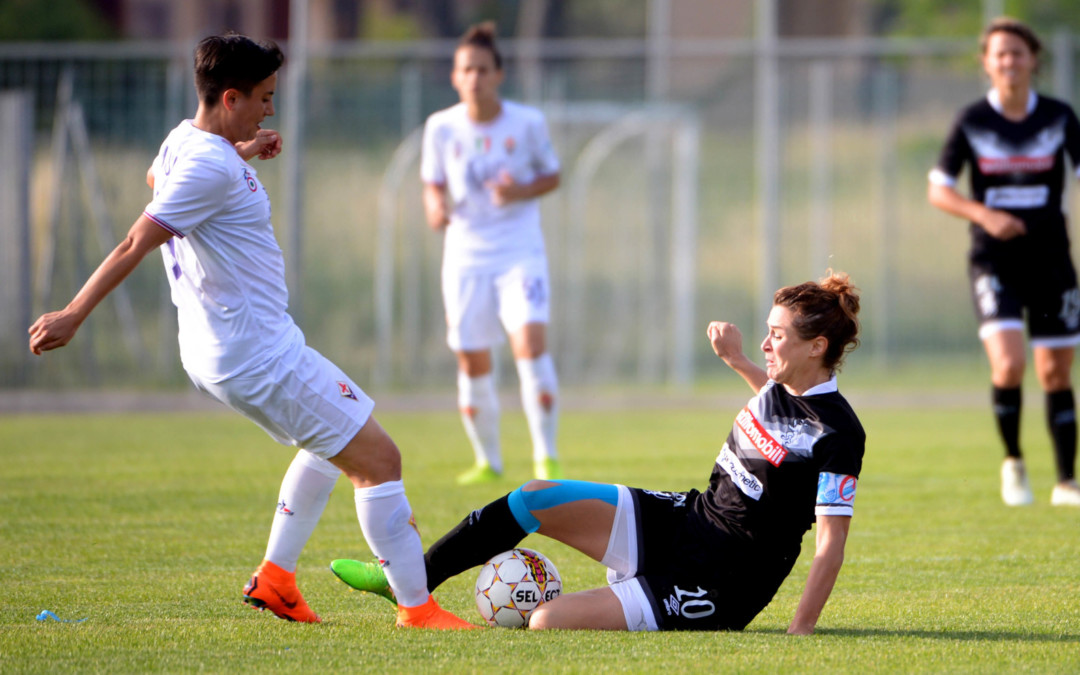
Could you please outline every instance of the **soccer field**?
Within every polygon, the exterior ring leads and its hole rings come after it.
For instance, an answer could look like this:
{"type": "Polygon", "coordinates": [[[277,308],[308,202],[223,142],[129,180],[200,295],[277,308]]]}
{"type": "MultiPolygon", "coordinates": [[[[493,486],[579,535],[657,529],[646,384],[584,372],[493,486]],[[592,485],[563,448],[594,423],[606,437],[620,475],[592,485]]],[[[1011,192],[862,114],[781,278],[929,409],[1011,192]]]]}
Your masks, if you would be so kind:
{"type": "MultiPolygon", "coordinates": [[[[804,554],[770,606],[741,633],[672,634],[545,633],[496,629],[451,634],[393,629],[393,608],[381,598],[350,592],[327,571],[331,558],[367,556],[346,479],[341,479],[322,522],[301,558],[298,579],[308,601],[324,620],[322,625],[289,624],[241,604],[241,588],[263,553],[281,477],[293,454],[237,415],[203,413],[0,417],[0,562],[4,599],[0,606],[0,668],[2,672],[509,672],[1076,672],[1080,672],[1080,512],[1047,505],[1054,474],[1039,406],[1029,407],[1023,435],[1037,504],[1023,509],[1006,509],[997,495],[998,446],[985,405],[940,410],[896,407],[859,410],[868,433],[868,447],[844,569],[813,637],[795,638],[784,634],[808,571],[814,534],[804,540],[804,554]],[[35,620],[44,609],[78,624],[35,620]]],[[[737,407],[724,405],[716,409],[565,412],[559,435],[569,476],[661,489],[703,487],[737,407]]],[[[457,418],[451,413],[397,412],[377,415],[403,450],[407,488],[426,546],[470,511],[529,478],[524,421],[510,413],[503,424],[509,474],[501,485],[455,488],[453,477],[470,455],[457,418]]],[[[603,584],[603,568],[566,547],[534,535],[525,541],[557,563],[569,592],[603,584]]],[[[442,604],[478,624],[469,572],[435,591],[442,604]]]]}

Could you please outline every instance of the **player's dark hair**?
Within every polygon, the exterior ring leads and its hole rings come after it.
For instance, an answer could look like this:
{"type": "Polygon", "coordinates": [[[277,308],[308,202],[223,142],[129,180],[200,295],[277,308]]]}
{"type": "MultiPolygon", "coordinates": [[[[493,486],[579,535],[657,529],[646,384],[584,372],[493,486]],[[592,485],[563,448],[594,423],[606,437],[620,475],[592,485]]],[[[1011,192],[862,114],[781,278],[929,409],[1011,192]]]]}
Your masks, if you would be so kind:
{"type": "Polygon", "coordinates": [[[858,335],[860,328],[858,317],[860,302],[858,291],[847,274],[834,272],[830,268],[819,282],[809,282],[780,289],[774,294],[773,305],[787,307],[793,314],[793,326],[801,339],[808,340],[824,336],[828,342],[823,358],[823,365],[832,372],[838,371],[846,354],[854,350],[859,344],[858,335]]]}
{"type": "Polygon", "coordinates": [[[284,55],[273,41],[257,41],[236,33],[205,37],[196,47],[194,55],[195,85],[201,102],[209,107],[215,106],[220,100],[222,94],[229,89],[235,89],[248,96],[258,84],[276,72],[284,62],[284,55]]]}
{"type": "Polygon", "coordinates": [[[987,50],[990,37],[995,33],[1002,32],[1014,35],[1026,43],[1033,56],[1038,57],[1042,49],[1042,43],[1032,29],[1021,21],[1008,17],[997,17],[984,29],[979,41],[980,53],[985,55],[987,50]]]}
{"type": "Polygon", "coordinates": [[[502,70],[502,57],[495,43],[496,30],[495,23],[491,21],[486,21],[470,27],[458,42],[457,48],[472,46],[488,50],[493,57],[496,70],[502,70]]]}

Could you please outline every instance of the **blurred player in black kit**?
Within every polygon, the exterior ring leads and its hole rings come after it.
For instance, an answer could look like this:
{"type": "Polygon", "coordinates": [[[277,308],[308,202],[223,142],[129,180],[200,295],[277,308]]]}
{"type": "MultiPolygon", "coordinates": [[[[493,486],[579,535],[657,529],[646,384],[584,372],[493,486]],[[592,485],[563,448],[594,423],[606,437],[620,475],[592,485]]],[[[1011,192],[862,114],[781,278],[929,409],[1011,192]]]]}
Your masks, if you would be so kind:
{"type": "Polygon", "coordinates": [[[1047,420],[1055,451],[1057,482],[1050,497],[1053,505],[1080,506],[1080,489],[1074,477],[1077,437],[1074,398],[1070,373],[1076,344],[1080,342],[1080,291],[1071,257],[1062,202],[1066,152],[1075,167],[1080,159],[1080,124],[1069,104],[1035,93],[1031,83],[1038,66],[1042,43],[1028,26],[1011,18],[998,18],[985,29],[981,39],[982,65],[992,84],[988,95],[961,110],[929,179],[928,201],[939,209],[970,221],[971,243],[969,269],[975,311],[980,322],[979,334],[989,359],[993,389],[993,409],[1007,454],[1001,469],[1002,498],[1007,505],[1024,505],[1034,501],[1019,443],[1022,381],[1026,364],[1023,333],[1025,311],[1037,377],[1046,395],[1047,420]],[[970,169],[971,197],[965,197],[956,190],[958,177],[966,163],[970,169]]]}

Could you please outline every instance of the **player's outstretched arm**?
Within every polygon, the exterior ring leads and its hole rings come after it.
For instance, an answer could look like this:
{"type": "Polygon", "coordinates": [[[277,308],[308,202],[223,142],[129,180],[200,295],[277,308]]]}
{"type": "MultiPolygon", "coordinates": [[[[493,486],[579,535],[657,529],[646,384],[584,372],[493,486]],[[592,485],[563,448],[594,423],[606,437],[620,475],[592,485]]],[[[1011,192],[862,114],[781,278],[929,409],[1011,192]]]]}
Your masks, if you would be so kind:
{"type": "Polygon", "coordinates": [[[730,367],[743,378],[756,394],[768,382],[768,376],[765,370],[753,362],[743,353],[741,333],[736,325],[726,322],[712,321],[707,328],[707,335],[714,352],[730,367]]]}
{"type": "Polygon", "coordinates": [[[281,152],[283,140],[281,136],[277,131],[269,129],[259,129],[254,139],[247,141],[242,141],[235,144],[238,153],[246,162],[256,157],[262,160],[267,160],[277,156],[281,152]]]}
{"type": "Polygon", "coordinates": [[[96,306],[135,269],[148,252],[164,244],[172,235],[143,214],[134,224],[126,237],[103,261],[68,305],[62,310],[45,314],[38,318],[29,329],[29,346],[32,353],[39,355],[43,352],[62,347],[71,340],[82,323],[96,306]]]}
{"type": "Polygon", "coordinates": [[[788,628],[788,634],[808,635],[813,633],[818,619],[835,583],[843,563],[844,553],[851,518],[847,516],[818,516],[816,520],[816,551],[801,599],[793,619],[788,628]]]}

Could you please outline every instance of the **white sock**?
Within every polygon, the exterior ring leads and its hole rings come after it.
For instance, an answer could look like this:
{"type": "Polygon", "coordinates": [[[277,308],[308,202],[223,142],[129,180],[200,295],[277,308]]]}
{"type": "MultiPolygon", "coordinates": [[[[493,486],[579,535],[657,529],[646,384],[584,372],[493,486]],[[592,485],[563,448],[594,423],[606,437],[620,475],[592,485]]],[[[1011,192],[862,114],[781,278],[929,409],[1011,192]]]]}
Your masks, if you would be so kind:
{"type": "Polygon", "coordinates": [[[458,401],[464,428],[473,448],[477,464],[488,464],[497,472],[502,472],[502,463],[499,433],[500,413],[494,375],[490,373],[474,378],[459,370],[458,375],[458,401]]]}
{"type": "Polygon", "coordinates": [[[266,551],[265,558],[288,572],[295,572],[300,554],[309,539],[327,504],[331,491],[342,472],[329,462],[301,449],[292,462],[284,477],[279,494],[279,499],[266,551]]]}
{"type": "Polygon", "coordinates": [[[367,543],[380,562],[400,606],[411,607],[425,604],[429,596],[422,544],[402,482],[402,480],[385,482],[371,488],[355,488],[355,501],[358,520],[367,543]]]}
{"type": "Polygon", "coordinates": [[[558,384],[557,377],[551,356],[546,353],[535,359],[517,359],[516,364],[521,385],[522,404],[528,423],[533,444],[533,455],[534,461],[557,457],[556,442],[558,411],[557,404],[558,384]]]}

